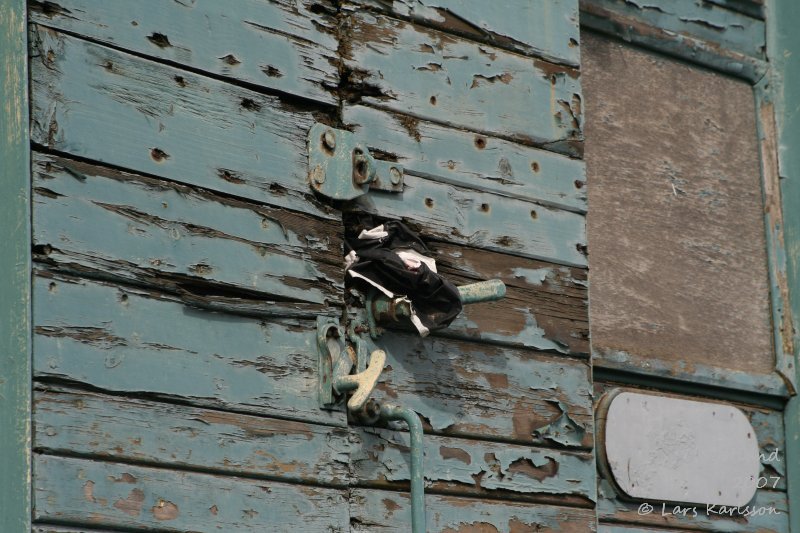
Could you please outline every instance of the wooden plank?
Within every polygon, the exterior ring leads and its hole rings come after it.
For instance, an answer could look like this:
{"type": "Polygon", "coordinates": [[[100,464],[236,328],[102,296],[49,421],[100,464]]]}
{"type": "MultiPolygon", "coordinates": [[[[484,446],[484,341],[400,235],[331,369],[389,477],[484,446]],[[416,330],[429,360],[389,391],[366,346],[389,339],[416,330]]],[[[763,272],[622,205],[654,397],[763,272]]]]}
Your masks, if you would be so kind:
{"type": "Polygon", "coordinates": [[[788,503],[785,492],[758,490],[755,497],[747,506],[728,508],[717,506],[709,508],[705,505],[679,505],[661,502],[626,502],[616,498],[614,490],[605,479],[601,478],[598,488],[599,498],[597,508],[599,520],[636,524],[644,526],[663,526],[694,530],[721,532],[740,532],[789,533],[788,514],[788,503]]]}
{"type": "Polygon", "coordinates": [[[311,111],[294,107],[281,99],[143,59],[34,25],[32,47],[35,58],[31,65],[32,91],[32,140],[51,149],[161,177],[259,201],[267,200],[295,210],[316,213],[324,209],[314,203],[307,184],[307,132],[315,118],[311,111]]]}
{"type": "MultiPolygon", "coordinates": [[[[424,440],[426,490],[478,497],[539,501],[561,505],[568,504],[592,507],[596,497],[595,462],[591,454],[532,448],[527,446],[427,435],[424,440]]],[[[408,490],[410,477],[408,432],[383,429],[361,429],[356,432],[359,440],[353,448],[352,462],[354,470],[354,480],[358,485],[408,490]]]]}
{"type": "Polygon", "coordinates": [[[512,0],[504,3],[504,9],[496,9],[490,4],[476,0],[354,0],[355,4],[375,8],[402,18],[410,18],[415,21],[448,32],[528,55],[533,55],[555,62],[579,66],[578,0],[553,0],[546,2],[530,2],[526,0],[512,0]]]}
{"type": "Polygon", "coordinates": [[[319,304],[341,305],[343,286],[342,245],[343,227],[339,224],[283,209],[256,205],[212,195],[201,190],[38,153],[34,158],[34,244],[46,252],[46,260],[73,269],[90,269],[120,279],[163,286],[178,284],[218,284],[224,286],[221,290],[240,290],[264,298],[274,298],[319,304]]]}
{"type": "Polygon", "coordinates": [[[55,2],[34,1],[29,3],[31,21],[83,36],[141,54],[241,81],[332,104],[338,101],[329,89],[337,87],[338,81],[334,8],[323,1],[307,0],[298,3],[285,0],[266,2],[246,0],[230,5],[201,2],[167,2],[160,0],[149,0],[133,2],[105,2],[101,0],[59,0],[55,2]]]}
{"type": "Polygon", "coordinates": [[[581,214],[555,209],[532,202],[468,189],[408,175],[404,179],[404,189],[402,194],[372,192],[359,198],[354,206],[361,211],[382,217],[398,219],[417,229],[420,235],[428,239],[507,253],[565,265],[586,267],[585,217],[581,214]]]}
{"type": "Polygon", "coordinates": [[[136,462],[216,472],[220,474],[332,485],[346,485],[349,479],[349,456],[351,445],[346,431],[342,428],[239,414],[93,393],[57,390],[36,390],[34,401],[34,448],[49,454],[78,454],[111,461],[136,462]]]}
{"type": "Polygon", "coordinates": [[[166,470],[69,458],[61,458],[37,455],[35,462],[35,520],[56,520],[76,525],[89,524],[104,528],[154,528],[160,531],[181,532],[206,530],[210,524],[225,531],[270,531],[278,523],[282,528],[309,531],[337,528],[343,531],[348,527],[348,510],[344,492],[335,489],[293,485],[264,480],[254,480],[166,470]]]}
{"type": "Polygon", "coordinates": [[[313,320],[259,320],[190,309],[178,301],[144,289],[126,288],[98,282],[51,275],[34,279],[34,373],[37,378],[57,378],[123,393],[143,393],[176,399],[194,404],[224,407],[266,415],[344,425],[345,413],[320,410],[317,401],[317,365],[316,326],[313,320]]]}
{"type": "Polygon", "coordinates": [[[592,138],[586,153],[593,209],[588,218],[588,232],[592,247],[593,277],[590,285],[592,346],[604,360],[604,353],[626,353],[641,366],[666,365],[675,373],[692,373],[695,364],[735,371],[758,377],[774,375],[766,251],[753,92],[749,84],[595,36],[584,36],[584,87],[594,103],[594,117],[587,129],[592,138]]]}
{"type": "Polygon", "coordinates": [[[364,11],[355,11],[347,18],[342,41],[343,58],[347,72],[343,81],[347,87],[345,97],[350,103],[361,102],[483,133],[492,133],[533,144],[546,145],[551,149],[574,155],[581,154],[582,124],[582,104],[577,70],[513,54],[497,48],[472,42],[421,26],[364,11]]]}
{"type": "Polygon", "coordinates": [[[680,35],[706,41],[716,48],[732,50],[759,59],[765,59],[766,37],[766,29],[764,21],[716,5],[710,2],[699,2],[692,0],[670,0],[670,2],[656,2],[649,0],[581,0],[581,8],[585,4],[595,6],[622,17],[635,19],[647,25],[680,35]]]}
{"type": "Polygon", "coordinates": [[[0,531],[26,531],[30,529],[31,500],[30,491],[30,383],[31,379],[30,306],[30,173],[28,73],[28,59],[25,2],[18,0],[0,1],[0,57],[4,58],[0,72],[0,183],[3,193],[0,209],[0,229],[3,235],[3,252],[0,257],[0,330],[0,453],[4,459],[0,463],[0,531]]]}
{"type": "Polygon", "coordinates": [[[458,285],[489,279],[500,279],[506,284],[506,295],[501,301],[464,306],[462,312],[448,328],[436,333],[443,336],[463,338],[572,354],[589,354],[589,342],[587,273],[585,269],[562,266],[530,259],[444,243],[434,243],[431,247],[434,252],[439,272],[458,285]]]}
{"type": "MultiPolygon", "coordinates": [[[[484,532],[512,533],[528,531],[545,532],[584,533],[596,531],[594,511],[589,509],[549,506],[517,502],[505,502],[426,494],[426,506],[427,532],[457,533],[484,532]]],[[[369,489],[357,489],[352,491],[350,502],[352,532],[407,532],[411,514],[409,494],[369,489]]]]}
{"type": "Polygon", "coordinates": [[[706,0],[709,2],[731,10],[739,12],[755,18],[764,19],[765,17],[765,11],[764,0],[706,0]]]}
{"type": "Polygon", "coordinates": [[[479,135],[421,120],[364,106],[346,106],[343,112],[344,119],[370,147],[383,157],[395,159],[403,165],[406,172],[451,184],[531,200],[549,205],[579,212],[586,212],[585,166],[583,162],[565,156],[492,137],[479,135]]]}
{"type": "Polygon", "coordinates": [[[374,397],[413,409],[421,415],[427,431],[450,436],[465,436],[480,439],[492,438],[525,443],[552,444],[568,447],[591,448],[593,438],[593,421],[589,367],[587,361],[559,356],[551,356],[510,348],[438,338],[420,338],[416,335],[394,332],[381,337],[376,344],[387,352],[387,364],[377,388],[380,392],[374,397]]]}

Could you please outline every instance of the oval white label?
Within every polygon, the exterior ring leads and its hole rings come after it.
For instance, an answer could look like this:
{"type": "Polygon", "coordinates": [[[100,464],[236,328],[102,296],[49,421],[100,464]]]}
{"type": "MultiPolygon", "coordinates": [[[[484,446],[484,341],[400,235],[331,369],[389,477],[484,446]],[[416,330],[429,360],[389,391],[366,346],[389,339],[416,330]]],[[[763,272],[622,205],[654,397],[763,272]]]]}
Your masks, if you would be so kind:
{"type": "Polygon", "coordinates": [[[650,501],[692,503],[733,506],[745,506],[755,494],[760,468],[759,451],[755,433],[747,417],[737,408],[726,405],[629,392],[621,392],[611,398],[608,404],[604,430],[605,454],[607,465],[618,487],[629,497],[650,501]]]}

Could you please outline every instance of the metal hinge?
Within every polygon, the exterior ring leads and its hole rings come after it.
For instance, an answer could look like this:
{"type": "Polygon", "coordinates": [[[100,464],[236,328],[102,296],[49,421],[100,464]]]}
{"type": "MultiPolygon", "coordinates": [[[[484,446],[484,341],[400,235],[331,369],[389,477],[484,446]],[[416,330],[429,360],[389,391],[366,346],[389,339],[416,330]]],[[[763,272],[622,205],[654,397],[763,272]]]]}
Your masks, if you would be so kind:
{"type": "Polygon", "coordinates": [[[357,198],[370,190],[376,190],[392,192],[403,192],[403,168],[400,164],[374,159],[364,144],[358,141],[354,133],[344,130],[336,129],[317,122],[310,130],[308,138],[309,180],[311,188],[329,199],[338,200],[351,200],[357,198]]]}

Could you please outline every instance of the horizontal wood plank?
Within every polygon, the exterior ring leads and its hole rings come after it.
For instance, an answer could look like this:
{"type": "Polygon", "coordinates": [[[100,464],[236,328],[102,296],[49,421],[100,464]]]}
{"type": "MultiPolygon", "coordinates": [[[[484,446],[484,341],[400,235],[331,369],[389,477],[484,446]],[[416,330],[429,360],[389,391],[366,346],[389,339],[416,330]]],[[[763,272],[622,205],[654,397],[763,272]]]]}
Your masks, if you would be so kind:
{"type": "Polygon", "coordinates": [[[358,9],[349,15],[342,38],[343,59],[347,70],[345,98],[351,103],[361,102],[479,132],[493,133],[574,155],[581,154],[582,124],[583,119],[580,86],[575,69],[521,56],[487,45],[483,45],[421,26],[358,9]]]}
{"type": "Polygon", "coordinates": [[[639,0],[581,0],[581,6],[596,6],[614,14],[639,20],[643,23],[678,35],[695,38],[711,43],[714,47],[734,51],[760,59],[765,59],[766,33],[764,21],[746,15],[717,5],[713,2],[697,2],[693,0],[673,0],[669,2],[656,4],[639,0]]]}
{"type": "MultiPolygon", "coordinates": [[[[426,507],[427,533],[472,533],[492,532],[511,533],[533,531],[545,533],[555,532],[568,533],[588,533],[596,531],[594,511],[589,509],[549,506],[528,503],[506,502],[427,494],[425,498],[426,507]]],[[[411,515],[411,504],[409,494],[375,490],[356,489],[352,492],[350,503],[352,532],[408,532],[411,515]]]]}
{"type": "Polygon", "coordinates": [[[138,462],[217,472],[227,475],[240,475],[328,485],[346,485],[349,479],[349,454],[351,446],[346,429],[301,422],[273,419],[164,403],[78,391],[40,389],[35,392],[34,407],[34,449],[51,454],[78,454],[111,461],[138,462]]]}
{"type": "Polygon", "coordinates": [[[591,402],[590,371],[588,361],[560,356],[549,356],[525,350],[439,338],[420,338],[416,335],[395,332],[382,336],[376,343],[387,352],[387,365],[380,379],[375,397],[413,409],[421,415],[428,431],[451,436],[465,436],[480,439],[487,438],[570,447],[591,448],[593,439],[593,418],[591,402]]]}
{"type": "Polygon", "coordinates": [[[35,502],[34,520],[67,522],[73,524],[90,524],[103,528],[149,528],[171,532],[206,531],[210,526],[231,532],[271,531],[278,523],[283,530],[320,531],[338,528],[341,532],[348,528],[348,510],[344,492],[335,489],[285,484],[273,481],[245,479],[174,471],[69,458],[61,458],[38,455],[35,460],[34,498],[35,502]]]}
{"type": "Polygon", "coordinates": [[[259,201],[269,201],[294,210],[318,213],[323,208],[315,204],[308,185],[306,135],[315,118],[310,110],[294,107],[278,98],[160,64],[34,25],[32,32],[32,140],[48,148],[132,170],[259,201]]]}
{"type": "Polygon", "coordinates": [[[523,346],[543,350],[574,354],[589,354],[587,270],[575,267],[567,267],[520,257],[444,243],[433,243],[431,247],[436,253],[437,266],[440,273],[458,285],[490,279],[500,279],[506,284],[506,296],[500,301],[463,306],[462,312],[448,328],[436,333],[443,336],[480,340],[495,343],[523,346]]]}
{"type": "Polygon", "coordinates": [[[34,244],[47,251],[46,260],[66,267],[90,269],[115,278],[160,286],[178,285],[182,282],[193,284],[219,284],[230,290],[240,290],[267,298],[277,298],[319,304],[341,305],[343,285],[342,246],[343,226],[302,213],[223,198],[184,186],[42,154],[35,154],[33,166],[34,210],[33,214],[34,244]]]}
{"type": "Polygon", "coordinates": [[[787,496],[785,492],[758,490],[755,497],[748,505],[738,508],[732,507],[683,504],[679,505],[660,502],[628,502],[616,498],[614,490],[605,479],[600,479],[598,490],[599,499],[597,509],[599,520],[648,526],[659,526],[724,533],[735,532],[789,533],[787,496]]]}
{"type": "MultiPolygon", "coordinates": [[[[478,497],[510,499],[538,499],[560,504],[569,503],[591,507],[595,499],[595,463],[591,454],[532,448],[527,446],[427,435],[424,440],[424,475],[428,489],[478,497]]],[[[353,448],[352,462],[354,470],[353,480],[356,484],[408,490],[410,477],[409,436],[407,432],[384,429],[363,429],[356,431],[359,441],[353,448]]]]}
{"type": "Polygon", "coordinates": [[[364,106],[346,106],[343,112],[345,122],[354,128],[358,135],[381,156],[395,159],[403,165],[406,172],[444,182],[498,194],[532,200],[556,207],[582,212],[586,211],[585,167],[584,162],[558,154],[493,137],[475,134],[398,114],[364,106]]]}
{"type": "Polygon", "coordinates": [[[320,410],[317,399],[317,368],[316,325],[312,319],[259,320],[192,309],[178,301],[150,291],[52,275],[34,277],[34,376],[38,378],[59,378],[122,393],[144,393],[171,398],[194,404],[224,407],[266,415],[345,425],[344,412],[320,410]]]}
{"type": "Polygon", "coordinates": [[[229,5],[201,2],[166,2],[159,0],[112,3],[99,0],[58,0],[57,2],[33,1],[29,3],[31,21],[83,36],[141,54],[227,77],[331,104],[336,104],[336,96],[329,90],[338,85],[334,8],[324,0],[304,0],[298,3],[285,0],[265,2],[246,0],[229,5]]]}
{"type": "Polygon", "coordinates": [[[406,175],[404,181],[404,190],[402,194],[372,192],[358,199],[354,208],[380,217],[399,219],[416,229],[423,238],[507,253],[567,265],[585,267],[587,263],[585,217],[580,214],[556,209],[527,201],[450,185],[414,176],[406,175]]]}
{"type": "Polygon", "coordinates": [[[355,4],[374,8],[401,17],[406,17],[449,33],[456,34],[529,55],[537,56],[556,62],[579,66],[578,32],[578,0],[551,0],[547,2],[531,2],[527,0],[513,0],[504,2],[503,9],[496,9],[493,4],[476,0],[352,0],[355,4]]]}

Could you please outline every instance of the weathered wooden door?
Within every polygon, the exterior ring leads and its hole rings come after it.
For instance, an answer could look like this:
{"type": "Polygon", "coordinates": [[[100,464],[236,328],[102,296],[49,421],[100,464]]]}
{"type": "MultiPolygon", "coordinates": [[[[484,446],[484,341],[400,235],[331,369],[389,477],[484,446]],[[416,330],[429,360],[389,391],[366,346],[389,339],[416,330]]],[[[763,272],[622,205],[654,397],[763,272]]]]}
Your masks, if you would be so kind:
{"type": "Polygon", "coordinates": [[[582,101],[579,82],[577,3],[573,0],[544,3],[514,2],[502,11],[480,2],[420,5],[384,2],[334,5],[324,1],[67,1],[29,2],[33,181],[34,521],[39,532],[85,528],[173,531],[409,531],[407,438],[403,432],[349,425],[344,410],[321,410],[317,402],[316,316],[345,317],[342,237],[353,212],[405,221],[429,243],[443,273],[459,284],[499,277],[509,286],[505,301],[470,308],[448,331],[423,339],[409,332],[388,332],[378,341],[389,356],[377,396],[416,410],[424,421],[429,530],[586,531],[595,529],[592,395],[587,326],[584,165],[581,160],[582,101]],[[371,192],[357,202],[337,205],[314,196],[308,182],[306,135],[314,121],[354,130],[379,159],[398,161],[407,169],[403,194],[371,192]]]}

